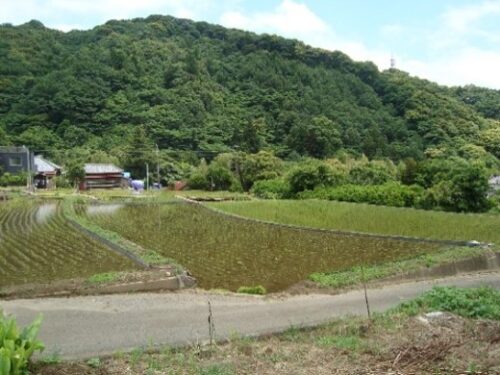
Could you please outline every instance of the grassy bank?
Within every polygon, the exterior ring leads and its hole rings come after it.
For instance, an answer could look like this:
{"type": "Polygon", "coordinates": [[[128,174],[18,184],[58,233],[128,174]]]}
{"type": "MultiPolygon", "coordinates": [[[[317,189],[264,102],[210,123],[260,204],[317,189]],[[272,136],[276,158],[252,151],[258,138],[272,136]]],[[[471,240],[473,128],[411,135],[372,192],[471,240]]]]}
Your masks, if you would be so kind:
{"type": "Polygon", "coordinates": [[[365,266],[363,269],[358,266],[342,271],[322,273],[314,273],[309,276],[309,280],[314,281],[319,287],[338,288],[362,284],[363,278],[367,282],[385,278],[392,276],[405,274],[422,269],[474,257],[490,252],[490,250],[479,247],[468,247],[458,248],[452,247],[439,252],[421,255],[410,259],[383,263],[374,265],[365,266]]]}
{"type": "Polygon", "coordinates": [[[328,324],[310,329],[291,327],[283,333],[258,339],[241,337],[234,333],[228,343],[210,348],[196,346],[178,349],[164,347],[159,350],[152,350],[153,346],[134,349],[131,353],[118,352],[108,358],[92,358],[86,361],[66,363],[58,363],[57,358],[48,357],[45,364],[41,362],[31,369],[33,374],[47,375],[53,374],[161,374],[225,375],[248,374],[343,374],[380,373],[413,373],[417,374],[442,373],[497,373],[500,369],[497,355],[500,348],[500,343],[497,338],[500,327],[499,315],[494,313],[500,311],[500,292],[487,288],[473,289],[437,288],[384,314],[375,314],[372,321],[359,317],[352,317],[336,320],[328,324]],[[449,312],[437,317],[428,317],[422,314],[436,310],[449,312]]]}
{"type": "Polygon", "coordinates": [[[177,265],[175,261],[161,255],[154,250],[146,249],[124,238],[115,232],[103,228],[89,220],[86,216],[77,214],[77,210],[85,210],[85,203],[81,198],[73,199],[66,198],[63,204],[63,212],[66,217],[82,227],[96,236],[104,239],[118,246],[129,253],[138,258],[147,265],[174,265],[177,270],[181,273],[182,267],[177,265]]]}
{"type": "Polygon", "coordinates": [[[462,214],[419,210],[407,208],[398,208],[351,203],[313,200],[304,200],[296,201],[278,200],[276,201],[261,201],[209,203],[210,206],[241,216],[275,222],[310,227],[393,235],[398,235],[436,239],[451,240],[475,240],[483,242],[492,242],[500,246],[500,215],[476,214],[462,214]]]}

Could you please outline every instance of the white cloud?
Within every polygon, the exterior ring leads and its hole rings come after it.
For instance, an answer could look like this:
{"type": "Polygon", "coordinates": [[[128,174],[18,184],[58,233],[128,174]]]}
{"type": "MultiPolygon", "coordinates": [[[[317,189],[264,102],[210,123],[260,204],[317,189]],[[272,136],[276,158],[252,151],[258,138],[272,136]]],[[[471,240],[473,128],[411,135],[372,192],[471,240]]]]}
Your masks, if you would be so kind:
{"type": "Polygon", "coordinates": [[[483,2],[451,9],[444,13],[443,18],[445,27],[452,31],[462,33],[466,32],[478,21],[485,17],[495,15],[500,15],[500,0],[488,0],[483,2]]]}
{"type": "Polygon", "coordinates": [[[283,0],[272,12],[261,12],[249,15],[244,15],[240,12],[230,11],[223,13],[220,18],[221,24],[227,27],[237,28],[251,30],[258,32],[274,33],[291,37],[302,37],[319,33],[328,33],[329,29],[328,25],[309,9],[306,5],[290,0],[283,0]]]}
{"type": "Polygon", "coordinates": [[[500,76],[497,72],[500,65],[500,52],[492,51],[487,51],[476,48],[465,48],[456,52],[433,60],[428,62],[414,59],[401,59],[398,63],[398,67],[415,75],[447,85],[461,85],[472,84],[493,88],[500,89],[500,76]]]}

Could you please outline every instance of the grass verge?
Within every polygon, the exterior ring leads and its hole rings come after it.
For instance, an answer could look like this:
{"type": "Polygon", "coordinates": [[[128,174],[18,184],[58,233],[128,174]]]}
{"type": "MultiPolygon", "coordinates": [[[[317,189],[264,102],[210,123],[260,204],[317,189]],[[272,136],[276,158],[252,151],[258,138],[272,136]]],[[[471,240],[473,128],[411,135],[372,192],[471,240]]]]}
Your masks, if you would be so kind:
{"type": "Polygon", "coordinates": [[[452,247],[439,252],[421,255],[410,259],[367,266],[362,270],[361,266],[357,266],[346,270],[323,273],[314,273],[309,276],[309,280],[314,281],[319,287],[340,288],[363,283],[363,272],[365,281],[371,281],[397,275],[409,273],[423,268],[427,268],[482,255],[491,251],[481,247],[452,247]]]}

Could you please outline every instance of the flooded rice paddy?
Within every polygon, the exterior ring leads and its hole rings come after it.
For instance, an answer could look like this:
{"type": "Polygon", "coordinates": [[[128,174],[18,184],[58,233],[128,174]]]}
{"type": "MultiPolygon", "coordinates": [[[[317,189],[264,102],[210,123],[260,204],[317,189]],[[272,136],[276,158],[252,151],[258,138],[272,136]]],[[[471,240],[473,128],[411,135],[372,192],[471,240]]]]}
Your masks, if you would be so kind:
{"type": "Polygon", "coordinates": [[[437,250],[438,245],[402,241],[384,238],[375,238],[336,234],[327,232],[295,229],[236,219],[216,213],[198,205],[178,203],[174,204],[157,204],[90,206],[81,213],[103,228],[113,231],[145,248],[154,250],[186,267],[197,278],[199,286],[203,288],[221,288],[234,291],[241,286],[262,285],[269,291],[280,291],[304,279],[313,272],[323,272],[342,269],[363,263],[368,264],[409,257],[437,250]]]}
{"type": "MultiPolygon", "coordinates": [[[[186,268],[197,278],[199,286],[206,289],[219,288],[235,291],[241,286],[263,285],[269,291],[279,291],[307,278],[311,273],[338,270],[362,263],[368,264],[414,256],[424,253],[439,250],[437,245],[388,239],[336,234],[331,232],[296,229],[237,219],[217,213],[201,206],[183,203],[155,204],[114,204],[81,206],[78,212],[105,229],[113,231],[127,239],[172,259],[186,268]]],[[[86,277],[103,272],[130,270],[136,268],[130,260],[114,252],[104,244],[80,231],[67,220],[59,203],[12,202],[0,204],[0,287],[26,283],[41,283],[64,279],[86,277]]]]}
{"type": "Polygon", "coordinates": [[[61,207],[56,203],[48,203],[38,204],[31,202],[9,202],[0,204],[0,287],[28,283],[43,283],[56,280],[90,276],[96,273],[111,271],[134,269],[134,265],[131,261],[111,251],[104,245],[84,235],[69,224],[62,213],[61,207]]]}

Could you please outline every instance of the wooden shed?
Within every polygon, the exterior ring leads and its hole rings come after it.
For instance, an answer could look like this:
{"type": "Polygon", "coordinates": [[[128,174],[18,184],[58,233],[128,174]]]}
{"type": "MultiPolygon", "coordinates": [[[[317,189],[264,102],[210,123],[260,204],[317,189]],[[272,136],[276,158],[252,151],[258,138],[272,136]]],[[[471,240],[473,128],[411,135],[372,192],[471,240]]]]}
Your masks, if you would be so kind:
{"type": "Polygon", "coordinates": [[[86,190],[94,188],[114,188],[121,187],[123,183],[123,169],[109,163],[89,163],[84,165],[85,177],[80,186],[80,190],[86,190]]]}

